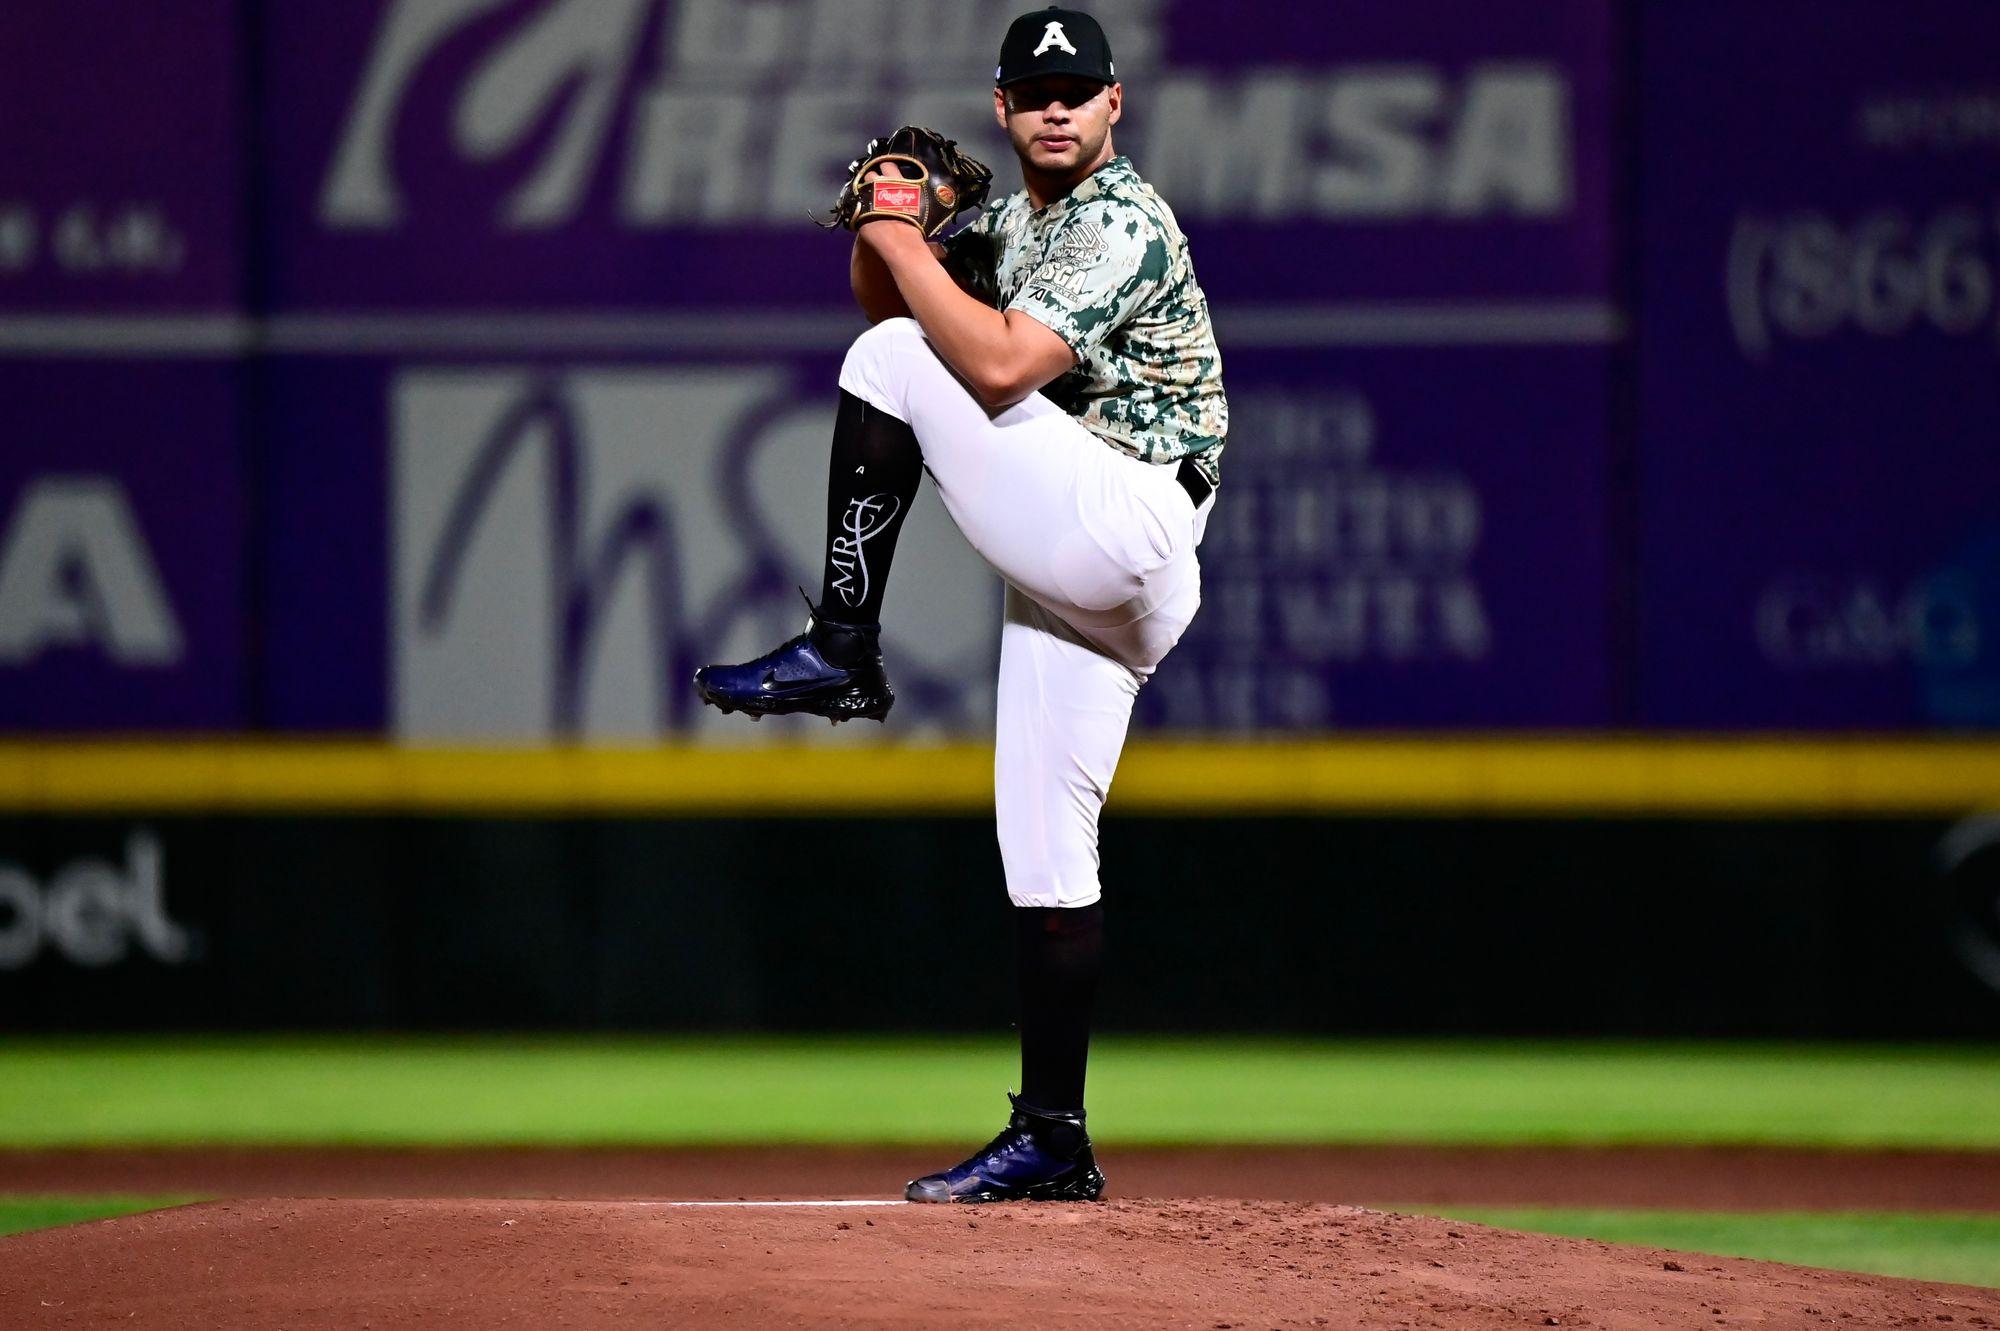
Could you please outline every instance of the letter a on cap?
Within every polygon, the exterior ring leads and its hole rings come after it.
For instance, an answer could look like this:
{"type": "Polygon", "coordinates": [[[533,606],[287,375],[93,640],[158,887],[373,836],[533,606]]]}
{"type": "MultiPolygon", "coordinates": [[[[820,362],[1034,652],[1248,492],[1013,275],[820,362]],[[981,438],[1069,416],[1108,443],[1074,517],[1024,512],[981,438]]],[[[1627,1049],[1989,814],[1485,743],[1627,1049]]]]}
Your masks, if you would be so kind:
{"type": "Polygon", "coordinates": [[[1018,16],[1008,28],[996,67],[995,84],[1001,88],[1043,75],[1073,76],[1109,85],[1116,81],[1109,43],[1096,20],[1084,12],[1050,6],[1018,16]]]}
{"type": "Polygon", "coordinates": [[[1052,21],[1047,24],[1039,45],[1032,52],[1032,56],[1040,56],[1053,46],[1058,46],[1067,53],[1073,55],[1077,54],[1077,50],[1069,41],[1060,21],[1052,21]]]}

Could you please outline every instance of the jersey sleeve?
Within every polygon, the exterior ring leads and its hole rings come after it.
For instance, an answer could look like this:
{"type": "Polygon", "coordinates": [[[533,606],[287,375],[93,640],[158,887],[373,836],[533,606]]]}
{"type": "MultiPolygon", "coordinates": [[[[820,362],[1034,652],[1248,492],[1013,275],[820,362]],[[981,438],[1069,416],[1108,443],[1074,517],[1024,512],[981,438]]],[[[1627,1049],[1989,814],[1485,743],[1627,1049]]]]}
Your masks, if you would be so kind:
{"type": "Polygon", "coordinates": [[[999,209],[997,205],[984,208],[974,220],[943,241],[945,266],[963,286],[988,305],[997,305],[999,241],[996,222],[999,209]]]}
{"type": "Polygon", "coordinates": [[[1118,328],[1131,320],[1159,294],[1168,280],[1170,257],[1166,238],[1158,224],[1142,208],[1120,200],[1106,200],[1078,209],[1050,239],[1044,262],[1027,279],[1009,307],[1027,313],[1061,336],[1080,362],[1118,328]]]}

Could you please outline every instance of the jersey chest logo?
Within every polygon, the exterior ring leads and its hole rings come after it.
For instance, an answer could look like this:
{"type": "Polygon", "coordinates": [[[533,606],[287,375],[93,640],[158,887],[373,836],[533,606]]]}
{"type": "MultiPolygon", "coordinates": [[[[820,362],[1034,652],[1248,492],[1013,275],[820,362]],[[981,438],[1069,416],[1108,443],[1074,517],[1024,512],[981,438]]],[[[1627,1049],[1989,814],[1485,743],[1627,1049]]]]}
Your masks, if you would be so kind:
{"type": "Polygon", "coordinates": [[[1072,263],[1092,262],[1106,254],[1108,249],[1102,228],[1095,223],[1078,221],[1067,227],[1054,246],[1050,258],[1072,263]]]}

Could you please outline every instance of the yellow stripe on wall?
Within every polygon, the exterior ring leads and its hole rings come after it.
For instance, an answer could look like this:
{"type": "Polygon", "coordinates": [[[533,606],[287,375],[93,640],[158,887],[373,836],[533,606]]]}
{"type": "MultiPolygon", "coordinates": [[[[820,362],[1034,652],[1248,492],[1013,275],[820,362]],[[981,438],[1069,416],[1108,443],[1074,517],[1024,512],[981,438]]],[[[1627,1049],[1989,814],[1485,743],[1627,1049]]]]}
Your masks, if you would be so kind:
{"type": "MultiPolygon", "coordinates": [[[[406,748],[374,743],[263,740],[0,742],[0,813],[180,812],[366,812],[713,815],[982,812],[992,800],[991,749],[983,746],[821,748],[473,749],[406,748]]],[[[1509,814],[1953,814],[2000,807],[2000,740],[1594,737],[1518,738],[1393,737],[1232,743],[1134,742],[1124,756],[1110,803],[1112,813],[1170,815],[1353,812],[1509,814]]]]}

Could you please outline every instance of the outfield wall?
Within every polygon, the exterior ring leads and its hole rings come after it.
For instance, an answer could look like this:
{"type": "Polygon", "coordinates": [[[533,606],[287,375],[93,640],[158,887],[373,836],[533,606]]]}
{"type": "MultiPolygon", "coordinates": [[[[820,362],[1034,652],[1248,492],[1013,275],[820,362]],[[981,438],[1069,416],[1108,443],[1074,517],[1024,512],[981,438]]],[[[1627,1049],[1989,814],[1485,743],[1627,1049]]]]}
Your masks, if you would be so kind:
{"type": "MultiPolygon", "coordinates": [[[[1012,1016],[1011,928],[989,821],[975,814],[917,820],[227,816],[165,816],[0,822],[21,860],[0,870],[14,922],[0,933],[0,1028],[14,1030],[189,1028],[1005,1029],[1012,1016]]],[[[1990,1038],[2000,1030],[2000,963],[1990,919],[2000,862],[2000,825],[1984,828],[1983,862],[1947,876],[1939,859],[1953,826],[1927,819],[1341,818],[1111,819],[1104,830],[1111,957],[1103,1010],[1108,1029],[1497,1034],[1990,1038]]]]}
{"type": "MultiPolygon", "coordinates": [[[[0,1027],[19,1030],[171,1027],[998,1028],[1008,1020],[1011,935],[989,813],[991,754],[983,750],[432,752],[292,743],[284,746],[19,745],[6,752],[23,778],[0,789],[0,1027]]],[[[1127,756],[1102,835],[1114,955],[1105,1019],[1120,1029],[1989,1038],[2000,1031],[2000,817],[1965,814],[2000,783],[2000,749],[1990,744],[1572,740],[1134,748],[1127,756]]]]}
{"type": "MultiPolygon", "coordinates": [[[[0,146],[0,733],[0,1024],[460,1022],[778,1024],[876,1011],[828,986],[823,1008],[760,998],[799,957],[742,941],[794,935],[791,849],[831,836],[885,889],[970,912],[997,907],[983,809],[1000,589],[928,500],[905,530],[885,637],[900,701],[882,732],[784,718],[752,727],[695,705],[688,674],[793,634],[815,570],[831,381],[859,321],[845,292],[841,241],[805,225],[859,140],[908,118],[1005,157],[981,109],[994,39],[1018,6],[991,0],[186,0],[165,11],[117,0],[18,0],[0,8],[0,116],[30,129],[0,146]],[[664,981],[571,919],[581,901],[694,966],[726,957],[754,996],[725,1011],[692,1000],[728,983],[664,981]],[[132,886],[157,870],[165,907],[146,916],[132,886]]],[[[2000,104],[1991,69],[2000,20],[1981,0],[1416,0],[1376,7],[1099,0],[1131,93],[1118,142],[1177,207],[1215,312],[1235,417],[1223,488],[1204,546],[1205,610],[1141,698],[1107,836],[1114,876],[1159,852],[1163,929],[1197,929],[1217,897],[1348,949],[1323,978],[1302,950],[1277,988],[1241,946],[1201,973],[1233,977],[1213,1004],[1156,992],[1120,1019],[1392,1029],[1414,1008],[1347,987],[1360,975],[1424,976],[1459,997],[1426,1010],[1441,1028],[1992,1032],[2000,890],[1973,845],[1999,793],[2000,671],[2000,104]],[[1503,902],[1524,934],[1504,963],[1479,951],[1503,902]],[[1764,969],[1702,979],[1743,938],[1764,969]],[[1568,992],[1555,976],[1581,963],[1601,990],[1568,992]],[[1439,937],[1409,921],[1434,890],[1439,937]],[[1468,848],[1435,887],[1435,851],[1468,848]]],[[[975,1020],[907,995],[884,1010],[975,1020]]]]}

